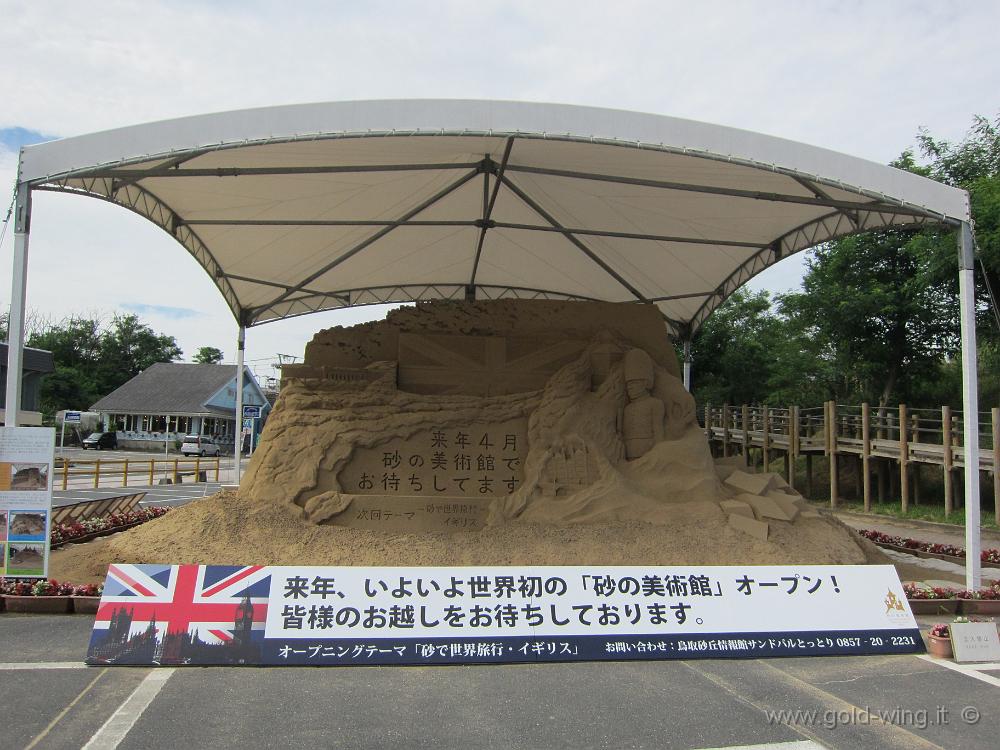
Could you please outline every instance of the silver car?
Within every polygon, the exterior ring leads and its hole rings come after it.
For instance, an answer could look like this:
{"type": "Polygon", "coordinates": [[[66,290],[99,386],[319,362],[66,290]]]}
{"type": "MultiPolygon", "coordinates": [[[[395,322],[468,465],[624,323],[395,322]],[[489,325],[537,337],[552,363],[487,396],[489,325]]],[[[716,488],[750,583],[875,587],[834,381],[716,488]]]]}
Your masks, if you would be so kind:
{"type": "Polygon", "coordinates": [[[213,438],[207,436],[193,435],[186,435],[183,440],[181,447],[181,453],[185,456],[197,455],[202,457],[207,456],[220,456],[220,448],[213,438]]]}

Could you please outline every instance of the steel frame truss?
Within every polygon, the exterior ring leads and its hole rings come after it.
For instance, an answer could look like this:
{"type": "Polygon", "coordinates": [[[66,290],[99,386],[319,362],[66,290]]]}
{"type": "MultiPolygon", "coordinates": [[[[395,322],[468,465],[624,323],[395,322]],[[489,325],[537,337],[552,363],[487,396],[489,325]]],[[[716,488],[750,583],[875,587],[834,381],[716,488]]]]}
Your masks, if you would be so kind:
{"type": "MultiPolygon", "coordinates": [[[[246,144],[228,144],[162,156],[165,162],[147,169],[116,165],[90,168],[33,184],[30,189],[85,194],[121,205],[155,223],[180,242],[212,278],[239,322],[246,326],[337,307],[439,298],[456,299],[482,294],[485,299],[509,298],[588,299],[566,292],[477,284],[477,276],[487,232],[492,229],[560,234],[637,300],[658,303],[700,297],[707,297],[689,321],[678,321],[663,315],[675,334],[693,335],[710,313],[740,286],[765,268],[794,253],[838,237],[885,227],[953,223],[940,215],[859,189],[857,202],[833,199],[822,187],[853,188],[785,169],[731,159],[727,161],[783,174],[809,191],[811,196],[745,190],[517,164],[511,159],[516,139],[536,139],[538,135],[513,133],[452,133],[506,138],[506,145],[499,165],[488,157],[479,162],[360,165],[194,168],[181,165],[201,155],[226,149],[293,141],[300,138],[268,139],[246,144]],[[183,219],[140,182],[149,178],[226,178],[264,176],[398,172],[430,170],[465,172],[460,177],[395,220],[183,219]],[[834,210],[809,221],[769,243],[667,235],[565,226],[510,177],[513,173],[632,185],[668,191],[696,192],[743,199],[829,208],[834,210]],[[406,284],[327,292],[310,286],[315,281],[397,228],[442,227],[479,227],[470,279],[464,284],[406,284]],[[376,231],[297,283],[287,284],[225,272],[196,230],[198,226],[370,227],[376,231]],[[745,249],[752,254],[714,290],[648,298],[581,239],[586,236],[745,249]],[[481,173],[484,179],[482,211],[479,217],[452,221],[428,221],[415,218],[481,173]],[[502,186],[543,219],[544,225],[494,221],[492,215],[502,186]],[[271,302],[243,309],[229,280],[262,285],[282,290],[271,302]]],[[[720,161],[719,155],[652,145],[587,139],[591,142],[667,152],[720,161]]],[[[380,135],[409,136],[442,134],[394,132],[380,135]]],[[[322,135],[326,138],[363,137],[374,134],[322,135]]],[[[581,141],[574,137],[546,136],[558,140],[581,141]]]]}

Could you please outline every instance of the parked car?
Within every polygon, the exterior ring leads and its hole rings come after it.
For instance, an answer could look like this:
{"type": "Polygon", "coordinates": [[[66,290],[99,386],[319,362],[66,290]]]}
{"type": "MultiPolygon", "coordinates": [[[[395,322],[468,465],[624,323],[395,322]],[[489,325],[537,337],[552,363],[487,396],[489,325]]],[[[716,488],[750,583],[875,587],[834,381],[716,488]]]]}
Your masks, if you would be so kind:
{"type": "Polygon", "coordinates": [[[107,449],[112,450],[117,449],[117,437],[116,432],[94,432],[82,441],[82,445],[83,449],[93,448],[97,450],[102,450],[107,449]]]}
{"type": "Polygon", "coordinates": [[[213,438],[206,436],[195,435],[191,434],[184,437],[181,447],[181,453],[185,456],[197,455],[202,456],[220,456],[220,448],[213,438]]]}

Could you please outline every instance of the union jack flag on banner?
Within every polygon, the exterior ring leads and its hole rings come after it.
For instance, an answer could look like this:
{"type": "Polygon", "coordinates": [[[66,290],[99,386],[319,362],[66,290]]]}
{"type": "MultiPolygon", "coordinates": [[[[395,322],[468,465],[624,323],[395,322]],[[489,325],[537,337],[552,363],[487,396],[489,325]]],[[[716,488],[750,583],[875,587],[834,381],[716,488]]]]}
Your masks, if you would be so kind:
{"type": "Polygon", "coordinates": [[[151,661],[158,663],[187,663],[193,655],[204,655],[205,650],[218,651],[223,662],[241,662],[254,643],[263,639],[271,572],[263,566],[144,565],[119,564],[110,566],[88,653],[88,663],[130,663],[151,661]]]}

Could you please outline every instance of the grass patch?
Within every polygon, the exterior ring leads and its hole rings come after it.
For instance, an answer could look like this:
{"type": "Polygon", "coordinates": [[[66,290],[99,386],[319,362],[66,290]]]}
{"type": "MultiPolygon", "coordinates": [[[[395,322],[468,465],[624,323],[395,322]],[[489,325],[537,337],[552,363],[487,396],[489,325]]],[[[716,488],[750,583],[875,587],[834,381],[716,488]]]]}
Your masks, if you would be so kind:
{"type": "MultiPolygon", "coordinates": [[[[871,506],[871,514],[902,519],[930,521],[964,527],[965,523],[965,515],[964,508],[955,509],[946,517],[943,507],[932,505],[911,505],[907,512],[902,512],[899,501],[892,503],[881,503],[873,502],[871,506]]],[[[838,509],[846,510],[859,513],[864,513],[864,507],[862,502],[842,499],[838,504],[838,509]]],[[[995,514],[984,509],[981,512],[981,528],[998,529],[995,514]]],[[[812,501],[819,507],[829,508],[829,502],[812,501]]]]}

